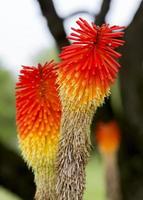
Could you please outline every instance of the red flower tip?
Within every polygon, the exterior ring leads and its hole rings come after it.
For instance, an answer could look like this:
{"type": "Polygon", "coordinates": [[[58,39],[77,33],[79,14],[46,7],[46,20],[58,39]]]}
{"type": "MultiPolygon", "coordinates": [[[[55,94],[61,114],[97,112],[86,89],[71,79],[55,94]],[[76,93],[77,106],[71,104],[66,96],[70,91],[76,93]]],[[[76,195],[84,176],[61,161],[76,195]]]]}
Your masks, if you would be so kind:
{"type": "Polygon", "coordinates": [[[81,18],[80,17],[78,21],[75,22],[79,25],[80,28],[79,29],[71,28],[74,32],[67,38],[75,41],[74,44],[80,44],[85,45],[83,44],[94,45],[98,45],[96,46],[100,47],[100,45],[105,48],[106,47],[115,48],[124,44],[124,41],[115,38],[122,38],[124,34],[122,31],[125,27],[115,26],[111,26],[111,27],[107,24],[103,24],[101,27],[97,26],[93,23],[91,25],[85,20],[81,18]]]}
{"type": "Polygon", "coordinates": [[[51,62],[43,65],[43,66],[39,63],[37,67],[22,66],[22,70],[20,71],[19,80],[16,84],[16,99],[17,121],[18,131],[22,137],[28,134],[33,133],[38,135],[49,134],[53,134],[58,130],[60,121],[60,104],[57,91],[57,85],[55,84],[56,80],[55,65],[51,62]]]}
{"type": "MultiPolygon", "coordinates": [[[[75,95],[78,95],[83,85],[85,86],[83,90],[87,90],[90,85],[90,90],[92,93],[93,98],[95,98],[96,92],[93,92],[98,88],[98,96],[102,94],[99,93],[105,94],[115,79],[120,65],[116,60],[122,55],[115,51],[116,48],[123,45],[125,41],[121,40],[124,34],[122,31],[125,27],[115,26],[109,26],[108,24],[104,24],[100,27],[95,25],[94,23],[90,24],[84,19],[80,18],[76,23],[78,24],[79,28],[72,28],[73,31],[68,38],[74,41],[72,44],[64,48],[60,56],[62,61],[59,65],[59,75],[60,73],[59,81],[60,85],[69,85],[73,88],[75,95]],[[78,88],[76,93],[75,88],[78,88]]],[[[69,96],[71,94],[72,89],[71,87],[69,96]]],[[[68,93],[68,89],[66,89],[65,93],[68,93]]]]}

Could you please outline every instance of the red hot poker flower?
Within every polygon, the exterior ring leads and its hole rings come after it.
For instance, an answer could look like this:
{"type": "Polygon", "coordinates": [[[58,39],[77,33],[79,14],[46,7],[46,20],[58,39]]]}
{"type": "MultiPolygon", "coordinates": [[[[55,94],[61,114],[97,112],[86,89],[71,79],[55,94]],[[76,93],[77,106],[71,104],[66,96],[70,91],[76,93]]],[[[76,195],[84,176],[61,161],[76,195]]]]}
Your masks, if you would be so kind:
{"type": "Polygon", "coordinates": [[[103,154],[108,154],[112,153],[111,154],[117,151],[118,150],[121,138],[120,139],[121,135],[120,130],[118,125],[116,121],[112,120],[114,121],[106,122],[108,123],[101,122],[97,125],[96,132],[96,138],[98,146],[100,150],[103,154]]]}
{"type": "Polygon", "coordinates": [[[35,199],[55,199],[54,195],[55,195],[54,189],[55,181],[55,161],[57,150],[59,137],[60,121],[61,113],[60,102],[58,96],[56,80],[55,65],[51,62],[42,66],[40,64],[36,67],[31,67],[23,66],[23,68],[20,72],[19,80],[16,85],[16,113],[17,127],[19,135],[19,144],[24,158],[28,164],[32,169],[34,173],[36,186],[36,192],[35,199]]]}
{"type": "Polygon", "coordinates": [[[59,83],[60,83],[63,95],[66,98],[74,99],[78,99],[80,103],[86,103],[94,99],[96,100],[96,104],[100,105],[103,101],[104,97],[108,95],[109,89],[111,85],[115,79],[118,71],[121,65],[116,61],[121,55],[121,54],[115,51],[116,48],[123,45],[125,41],[121,40],[124,34],[122,31],[125,27],[115,26],[109,26],[108,24],[104,24],[100,27],[95,25],[94,23],[90,24],[87,21],[80,18],[77,22],[79,29],[72,28],[73,32],[68,38],[74,41],[72,44],[64,48],[60,56],[62,60],[61,64],[59,66],[59,83]]]}
{"type": "Polygon", "coordinates": [[[68,199],[71,195],[73,199],[82,199],[85,186],[85,166],[86,166],[89,154],[90,143],[89,138],[89,133],[91,121],[97,107],[103,103],[104,99],[109,93],[110,87],[113,82],[114,81],[120,66],[116,61],[121,55],[114,50],[125,43],[121,39],[123,36],[122,27],[116,26],[111,26],[105,24],[99,27],[94,24],[89,24],[87,21],[80,18],[77,22],[79,29],[72,28],[73,32],[68,38],[74,41],[72,44],[64,48],[60,55],[61,59],[58,70],[58,80],[60,92],[60,96],[63,108],[63,112],[61,122],[61,138],[59,143],[59,147],[57,165],[57,184],[56,189],[58,196],[58,200],[68,199]]]}
{"type": "Polygon", "coordinates": [[[57,93],[55,81],[56,81],[56,75],[54,72],[54,63],[46,63],[43,67],[39,64],[37,68],[35,67],[23,66],[23,68],[20,72],[19,81],[16,85],[17,88],[16,93],[17,122],[20,137],[25,138],[29,134],[33,134],[41,136],[46,136],[51,137],[55,135],[59,129],[60,117],[60,106],[59,99],[57,93]]]}
{"type": "Polygon", "coordinates": [[[106,187],[107,195],[109,198],[110,199],[122,199],[121,196],[119,172],[118,165],[118,158],[117,154],[119,147],[121,139],[121,132],[118,123],[114,120],[112,120],[108,122],[99,122],[96,127],[96,139],[99,150],[102,156],[103,161],[104,165],[105,175],[106,187]]]}

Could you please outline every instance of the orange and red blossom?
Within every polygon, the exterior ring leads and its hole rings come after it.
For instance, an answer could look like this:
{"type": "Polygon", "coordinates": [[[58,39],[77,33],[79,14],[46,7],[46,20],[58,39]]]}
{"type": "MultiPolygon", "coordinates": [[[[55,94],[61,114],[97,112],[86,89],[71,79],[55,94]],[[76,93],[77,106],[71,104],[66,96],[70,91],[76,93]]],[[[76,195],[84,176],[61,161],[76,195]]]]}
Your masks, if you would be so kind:
{"type": "Polygon", "coordinates": [[[19,135],[19,141],[22,153],[25,159],[30,166],[35,169],[41,165],[45,166],[48,159],[50,160],[54,156],[57,149],[57,144],[59,135],[60,119],[60,113],[61,115],[60,106],[60,102],[58,97],[56,81],[55,65],[51,62],[43,65],[38,64],[38,66],[36,67],[23,66],[19,76],[19,80],[16,85],[16,117],[17,127],[19,135]]]}
{"type": "Polygon", "coordinates": [[[97,105],[103,104],[104,97],[108,95],[111,84],[113,83],[117,75],[120,65],[116,60],[121,57],[120,53],[116,52],[116,48],[123,45],[125,41],[121,40],[124,34],[122,31],[125,27],[115,26],[109,26],[108,24],[104,24],[100,27],[95,25],[94,23],[90,24],[85,20],[80,18],[76,23],[78,24],[79,28],[72,28],[73,32],[68,38],[74,41],[72,44],[64,48],[61,54],[60,53],[61,62],[59,65],[59,74],[58,79],[62,94],[66,100],[73,101],[80,104],[85,104],[95,99],[97,105]]]}
{"type": "Polygon", "coordinates": [[[119,127],[116,121],[112,121],[108,122],[105,122],[107,123],[101,122],[98,124],[97,123],[96,134],[96,138],[97,144],[101,152],[105,154],[113,153],[117,151],[119,147],[121,138],[121,135],[119,127]]]}

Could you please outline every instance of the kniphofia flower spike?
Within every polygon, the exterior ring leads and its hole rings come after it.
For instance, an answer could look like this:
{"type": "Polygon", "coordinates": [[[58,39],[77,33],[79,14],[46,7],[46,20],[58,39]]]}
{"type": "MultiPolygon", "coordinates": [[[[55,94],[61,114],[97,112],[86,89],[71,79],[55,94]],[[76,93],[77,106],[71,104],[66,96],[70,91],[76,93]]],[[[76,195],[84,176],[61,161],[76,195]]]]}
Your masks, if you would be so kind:
{"type": "Polygon", "coordinates": [[[108,24],[104,24],[100,27],[92,23],[91,25],[85,20],[80,18],[77,22],[79,29],[72,28],[73,32],[68,38],[74,41],[70,46],[65,47],[60,55],[62,61],[59,67],[59,81],[61,89],[62,96],[67,99],[80,105],[86,104],[92,101],[96,101],[96,105],[102,104],[105,96],[108,96],[111,84],[113,83],[117,75],[120,65],[116,60],[121,57],[121,54],[115,51],[116,48],[123,45],[125,41],[121,40],[124,34],[122,31],[124,27],[114,26],[109,26],[108,24]]]}
{"type": "Polygon", "coordinates": [[[121,40],[124,34],[122,31],[125,27],[113,26],[109,26],[108,24],[104,24],[100,27],[95,25],[94,23],[90,24],[85,20],[80,18],[77,22],[79,29],[72,28],[73,31],[68,38],[74,41],[72,44],[64,48],[60,55],[61,61],[58,67],[58,82],[60,89],[60,96],[63,109],[62,122],[60,146],[58,153],[58,171],[57,192],[59,196],[59,200],[76,199],[82,199],[85,182],[85,166],[87,162],[88,154],[88,150],[90,145],[88,132],[89,132],[93,114],[94,114],[97,107],[103,104],[105,97],[109,95],[111,85],[114,81],[117,75],[120,65],[117,60],[122,55],[115,51],[116,48],[123,45],[125,41],[121,40]],[[61,189],[64,188],[64,191],[61,189]]]}
{"type": "Polygon", "coordinates": [[[103,154],[107,154],[107,158],[109,155],[110,154],[114,154],[119,148],[121,137],[120,129],[119,128],[117,122],[112,120],[112,121],[104,123],[105,122],[99,122],[101,123],[97,124],[96,131],[96,139],[98,147],[99,148],[101,153],[103,154]]]}
{"type": "Polygon", "coordinates": [[[97,145],[102,157],[105,171],[106,189],[107,195],[109,199],[122,199],[121,196],[120,181],[118,165],[118,155],[117,155],[120,143],[121,137],[121,133],[118,125],[116,121],[114,120],[107,122],[99,122],[101,123],[97,124],[96,131],[96,137],[97,145]]]}
{"type": "Polygon", "coordinates": [[[53,193],[54,188],[55,158],[57,150],[57,145],[59,137],[60,117],[60,104],[57,92],[57,86],[55,82],[56,80],[55,66],[52,61],[42,66],[40,64],[36,67],[23,66],[19,76],[19,80],[16,85],[16,108],[17,112],[16,115],[19,143],[23,156],[29,167],[31,167],[33,171],[35,176],[36,190],[36,199],[41,200],[54,199],[53,193]]]}

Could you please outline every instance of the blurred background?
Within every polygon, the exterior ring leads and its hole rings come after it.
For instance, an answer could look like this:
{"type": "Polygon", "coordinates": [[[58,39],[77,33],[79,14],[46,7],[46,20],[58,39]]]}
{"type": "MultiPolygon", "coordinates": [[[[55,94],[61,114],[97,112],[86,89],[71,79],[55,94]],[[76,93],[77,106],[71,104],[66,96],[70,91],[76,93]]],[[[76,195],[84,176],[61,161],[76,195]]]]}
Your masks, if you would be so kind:
{"type": "Polygon", "coordinates": [[[125,35],[126,45],[118,50],[123,54],[119,62],[122,66],[118,79],[112,88],[112,95],[98,111],[93,121],[91,129],[92,149],[92,154],[87,167],[87,183],[84,200],[143,200],[143,99],[143,0],[74,0],[70,1],[64,0],[15,0],[11,1],[7,0],[0,0],[0,200],[31,200],[33,196],[35,188],[31,171],[28,170],[21,157],[18,148],[15,123],[15,84],[21,65],[34,65],[40,62],[43,63],[48,60],[53,59],[58,60],[58,53],[62,47],[70,43],[65,37],[71,32],[71,26],[76,26],[75,22],[80,16],[89,21],[93,21],[99,25],[106,22],[112,25],[117,25],[126,26],[125,35]]]}

